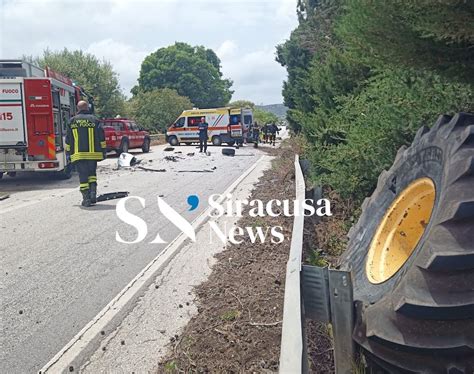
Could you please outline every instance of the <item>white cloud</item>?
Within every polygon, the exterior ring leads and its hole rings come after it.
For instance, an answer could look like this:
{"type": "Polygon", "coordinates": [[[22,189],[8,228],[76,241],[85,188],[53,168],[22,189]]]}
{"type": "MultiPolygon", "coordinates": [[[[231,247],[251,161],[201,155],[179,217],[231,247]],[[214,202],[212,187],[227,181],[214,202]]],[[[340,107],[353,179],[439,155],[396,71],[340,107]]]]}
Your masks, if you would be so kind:
{"type": "Polygon", "coordinates": [[[119,42],[109,38],[93,43],[87,47],[86,52],[93,54],[99,58],[104,60],[113,62],[114,70],[119,74],[121,86],[124,90],[127,97],[131,88],[137,83],[138,73],[143,59],[152,51],[139,50],[130,45],[119,42]]]}
{"type": "Polygon", "coordinates": [[[217,48],[216,53],[221,60],[226,58],[228,57],[232,57],[237,49],[237,46],[235,42],[231,40],[226,40],[217,48]]]}
{"type": "Polygon", "coordinates": [[[230,43],[226,40],[217,50],[218,55],[222,61],[223,74],[233,79],[236,90],[234,94],[233,100],[244,99],[250,100],[258,104],[264,103],[266,104],[282,102],[281,95],[282,82],[286,77],[286,70],[275,61],[275,47],[265,46],[259,49],[246,52],[234,43],[230,43]],[[223,55],[218,53],[224,49],[223,55]]]}
{"type": "Polygon", "coordinates": [[[296,0],[84,0],[79,4],[72,0],[0,0],[0,57],[5,58],[17,58],[23,55],[40,55],[45,48],[56,50],[64,48],[75,49],[80,48],[97,56],[109,60],[120,75],[121,86],[127,95],[136,81],[143,57],[159,48],[181,41],[191,44],[212,47],[221,58],[224,76],[234,81],[234,99],[247,97],[255,101],[264,103],[281,102],[281,86],[286,72],[274,60],[275,46],[287,38],[296,25],[296,0]]]}

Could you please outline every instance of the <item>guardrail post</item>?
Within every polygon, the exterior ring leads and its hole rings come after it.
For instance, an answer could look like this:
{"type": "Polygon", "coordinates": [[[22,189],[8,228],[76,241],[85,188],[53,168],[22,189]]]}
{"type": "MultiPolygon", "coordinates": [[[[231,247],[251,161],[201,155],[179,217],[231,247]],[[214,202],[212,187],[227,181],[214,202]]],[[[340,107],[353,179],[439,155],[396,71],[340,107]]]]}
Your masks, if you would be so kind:
{"type": "MultiPolygon", "coordinates": [[[[287,264],[280,359],[280,373],[284,374],[295,373],[306,373],[308,369],[304,325],[305,317],[323,322],[332,324],[334,340],[334,354],[336,373],[341,374],[351,373],[354,365],[355,351],[352,335],[354,320],[352,282],[350,272],[312,266],[302,264],[304,216],[294,216],[293,227],[289,257],[287,264]]],[[[295,173],[296,199],[301,205],[305,198],[306,190],[303,174],[298,155],[295,155],[295,173]]],[[[321,194],[320,190],[311,192],[314,194],[321,194]]]]}
{"type": "Polygon", "coordinates": [[[354,343],[352,338],[352,334],[354,326],[353,293],[351,277],[350,272],[335,270],[329,270],[329,290],[331,313],[331,322],[333,330],[334,344],[334,355],[335,369],[337,374],[349,374],[353,372],[355,361],[355,354],[354,343]]]}

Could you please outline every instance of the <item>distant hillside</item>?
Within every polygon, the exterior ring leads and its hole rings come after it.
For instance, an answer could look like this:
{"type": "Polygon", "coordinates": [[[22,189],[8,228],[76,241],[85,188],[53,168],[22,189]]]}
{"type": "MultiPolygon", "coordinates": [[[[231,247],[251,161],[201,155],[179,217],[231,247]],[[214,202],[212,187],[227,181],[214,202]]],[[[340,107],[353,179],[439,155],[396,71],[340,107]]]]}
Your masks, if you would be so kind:
{"type": "Polygon", "coordinates": [[[282,104],[271,104],[269,105],[257,105],[256,107],[260,109],[274,114],[280,118],[282,118],[282,119],[286,117],[286,113],[288,109],[287,107],[282,104]]]}

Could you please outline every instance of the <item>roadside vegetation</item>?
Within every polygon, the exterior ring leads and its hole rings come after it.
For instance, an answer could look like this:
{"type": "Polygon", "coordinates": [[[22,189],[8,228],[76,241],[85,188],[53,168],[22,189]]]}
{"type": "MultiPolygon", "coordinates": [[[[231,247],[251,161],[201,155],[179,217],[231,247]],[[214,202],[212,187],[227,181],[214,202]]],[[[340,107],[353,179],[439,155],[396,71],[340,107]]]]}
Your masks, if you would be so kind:
{"type": "Polygon", "coordinates": [[[167,88],[155,89],[145,92],[141,91],[126,102],[126,111],[127,115],[137,121],[141,126],[154,133],[164,133],[169,126],[181,113],[184,110],[193,108],[193,104],[187,97],[179,95],[176,90],[167,88]]]}
{"type": "Polygon", "coordinates": [[[474,3],[465,1],[451,0],[441,2],[436,0],[383,2],[359,0],[300,0],[298,6],[299,26],[293,31],[289,40],[277,48],[277,60],[288,69],[288,78],[283,91],[285,103],[289,108],[287,118],[294,131],[302,134],[305,142],[305,154],[312,164],[312,180],[347,199],[359,202],[373,191],[380,172],[390,166],[399,147],[410,144],[419,126],[433,124],[439,114],[474,110],[474,3]]]}
{"type": "MultiPolygon", "coordinates": [[[[417,130],[423,125],[431,126],[440,114],[474,110],[474,3],[460,0],[410,0],[384,1],[348,0],[298,0],[299,24],[287,41],[277,47],[277,60],[287,69],[288,77],[283,90],[285,104],[288,108],[287,119],[303,152],[302,156],[310,161],[309,184],[322,187],[324,196],[331,200],[334,216],[317,221],[311,218],[306,219],[304,256],[307,263],[317,266],[337,266],[341,255],[347,247],[347,232],[358,220],[363,199],[372,194],[381,172],[392,164],[398,149],[411,143],[417,130]]],[[[313,321],[307,321],[306,326],[310,372],[334,372],[331,331],[326,325],[313,321]]]]}

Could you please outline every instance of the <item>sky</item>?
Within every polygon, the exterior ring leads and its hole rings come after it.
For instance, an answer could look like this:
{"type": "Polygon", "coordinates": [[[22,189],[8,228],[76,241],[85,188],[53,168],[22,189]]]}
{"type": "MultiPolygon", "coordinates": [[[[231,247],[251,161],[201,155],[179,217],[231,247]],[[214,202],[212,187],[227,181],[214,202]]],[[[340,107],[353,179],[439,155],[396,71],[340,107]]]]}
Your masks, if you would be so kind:
{"type": "Polygon", "coordinates": [[[233,80],[234,94],[232,100],[247,99],[259,104],[283,103],[281,94],[282,84],[286,77],[286,70],[275,61],[275,46],[288,39],[292,30],[297,26],[296,7],[297,0],[104,0],[0,0],[0,59],[18,58],[24,55],[41,56],[43,49],[60,50],[65,47],[71,50],[81,49],[111,62],[119,77],[120,85],[124,93],[128,96],[138,77],[141,63],[145,56],[158,49],[173,44],[177,41],[212,48],[220,58],[224,77],[233,80]]]}

